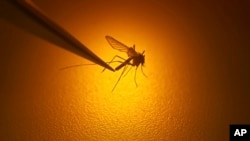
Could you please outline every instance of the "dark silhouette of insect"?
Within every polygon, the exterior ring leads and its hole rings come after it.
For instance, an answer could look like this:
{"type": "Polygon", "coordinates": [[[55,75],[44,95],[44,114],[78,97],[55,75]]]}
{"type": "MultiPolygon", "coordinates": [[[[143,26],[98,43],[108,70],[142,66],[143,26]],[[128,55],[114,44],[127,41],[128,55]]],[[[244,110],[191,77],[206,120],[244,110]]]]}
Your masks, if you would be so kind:
{"type": "MultiPolygon", "coordinates": [[[[134,78],[134,80],[137,88],[136,75],[137,69],[141,64],[141,70],[144,76],[147,77],[143,71],[142,66],[143,66],[145,62],[145,58],[144,51],[141,53],[137,52],[135,49],[135,45],[132,46],[134,47],[129,47],[122,43],[110,36],[105,36],[106,39],[111,46],[113,48],[122,52],[126,52],[128,56],[128,59],[125,59],[117,55],[113,57],[113,59],[108,63],[116,62],[120,62],[121,64],[115,68],[115,71],[117,71],[123,68],[123,70],[115,85],[112,90],[113,91],[117,85],[123,75],[124,75],[125,76],[129,71],[131,68],[132,67],[136,67],[134,78]],[[119,58],[123,60],[123,62],[121,61],[112,61],[116,58],[119,58]],[[126,74],[125,75],[124,74],[124,73],[127,69],[129,65],[130,67],[126,74]]],[[[104,67],[104,69],[103,72],[105,69],[104,67]]]]}

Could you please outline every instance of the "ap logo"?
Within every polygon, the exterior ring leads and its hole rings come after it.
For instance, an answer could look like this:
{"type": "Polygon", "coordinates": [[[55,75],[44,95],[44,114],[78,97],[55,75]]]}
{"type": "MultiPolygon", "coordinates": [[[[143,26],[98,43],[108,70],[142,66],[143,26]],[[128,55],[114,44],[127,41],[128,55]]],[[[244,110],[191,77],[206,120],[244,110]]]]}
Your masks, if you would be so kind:
{"type": "Polygon", "coordinates": [[[250,125],[230,125],[230,141],[250,141],[250,125]]]}
{"type": "Polygon", "coordinates": [[[245,136],[243,135],[247,133],[247,130],[245,129],[236,129],[234,135],[235,136],[245,136]]]}

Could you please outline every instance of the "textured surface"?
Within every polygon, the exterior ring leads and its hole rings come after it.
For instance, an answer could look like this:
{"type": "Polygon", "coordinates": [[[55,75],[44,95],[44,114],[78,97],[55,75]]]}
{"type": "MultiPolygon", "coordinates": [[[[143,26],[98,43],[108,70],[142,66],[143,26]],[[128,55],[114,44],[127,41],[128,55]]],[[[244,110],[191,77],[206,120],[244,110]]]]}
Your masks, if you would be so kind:
{"type": "Polygon", "coordinates": [[[59,71],[62,67],[89,62],[73,54],[62,49],[58,43],[58,39],[41,28],[10,3],[1,0],[0,37],[1,45],[0,49],[1,63],[0,77],[1,81],[0,90],[1,123],[0,130],[0,141],[37,141],[41,140],[66,141],[77,140],[96,141],[135,140],[142,141],[167,140],[174,141],[193,140],[216,141],[229,140],[229,124],[236,123],[250,123],[249,104],[249,94],[247,89],[249,78],[247,64],[247,49],[250,45],[249,40],[249,2],[199,2],[192,1],[186,2],[143,2],[135,1],[114,3],[110,1],[87,1],[77,0],[69,1],[53,0],[34,0],[37,4],[53,18],[103,59],[109,61],[116,53],[126,58],[126,55],[112,49],[105,40],[104,35],[110,35],[130,46],[136,43],[136,50],[140,52],[146,50],[146,62],[144,70],[148,77],[144,78],[139,67],[137,71],[137,89],[134,83],[134,69],[121,79],[114,92],[111,91],[120,74],[107,71],[101,73],[102,68],[98,66],[85,66],[59,71]]]}

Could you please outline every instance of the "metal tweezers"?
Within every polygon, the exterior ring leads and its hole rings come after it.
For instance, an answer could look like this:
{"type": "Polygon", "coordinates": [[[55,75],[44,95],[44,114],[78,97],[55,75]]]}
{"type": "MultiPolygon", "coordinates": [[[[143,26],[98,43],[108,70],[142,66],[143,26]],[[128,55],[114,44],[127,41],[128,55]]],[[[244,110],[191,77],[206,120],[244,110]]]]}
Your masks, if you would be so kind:
{"type": "Polygon", "coordinates": [[[76,49],[78,53],[77,53],[79,56],[79,51],[81,55],[80,56],[85,58],[103,67],[112,71],[114,71],[115,70],[111,67],[101,59],[94,53],[90,50],[72,35],[56,23],[52,20],[31,0],[17,0],[18,3],[27,10],[31,13],[36,17],[37,17],[43,26],[47,26],[45,27],[47,28],[59,37],[71,45],[76,49]]]}

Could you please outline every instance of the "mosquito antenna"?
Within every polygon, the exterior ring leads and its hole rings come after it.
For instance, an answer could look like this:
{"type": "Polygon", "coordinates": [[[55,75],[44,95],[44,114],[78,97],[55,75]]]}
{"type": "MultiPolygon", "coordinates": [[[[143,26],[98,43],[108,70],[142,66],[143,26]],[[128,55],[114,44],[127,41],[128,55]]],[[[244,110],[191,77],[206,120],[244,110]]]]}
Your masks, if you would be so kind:
{"type": "Polygon", "coordinates": [[[141,68],[142,74],[146,77],[148,76],[144,73],[143,68],[143,66],[141,64],[141,68]]]}
{"type": "Polygon", "coordinates": [[[113,91],[116,87],[121,78],[123,74],[127,68],[127,66],[126,64],[120,76],[112,90],[113,93],[113,91]]]}
{"type": "Polygon", "coordinates": [[[135,70],[134,80],[137,88],[137,85],[138,87],[136,80],[136,79],[137,68],[138,68],[137,66],[135,70]]]}

